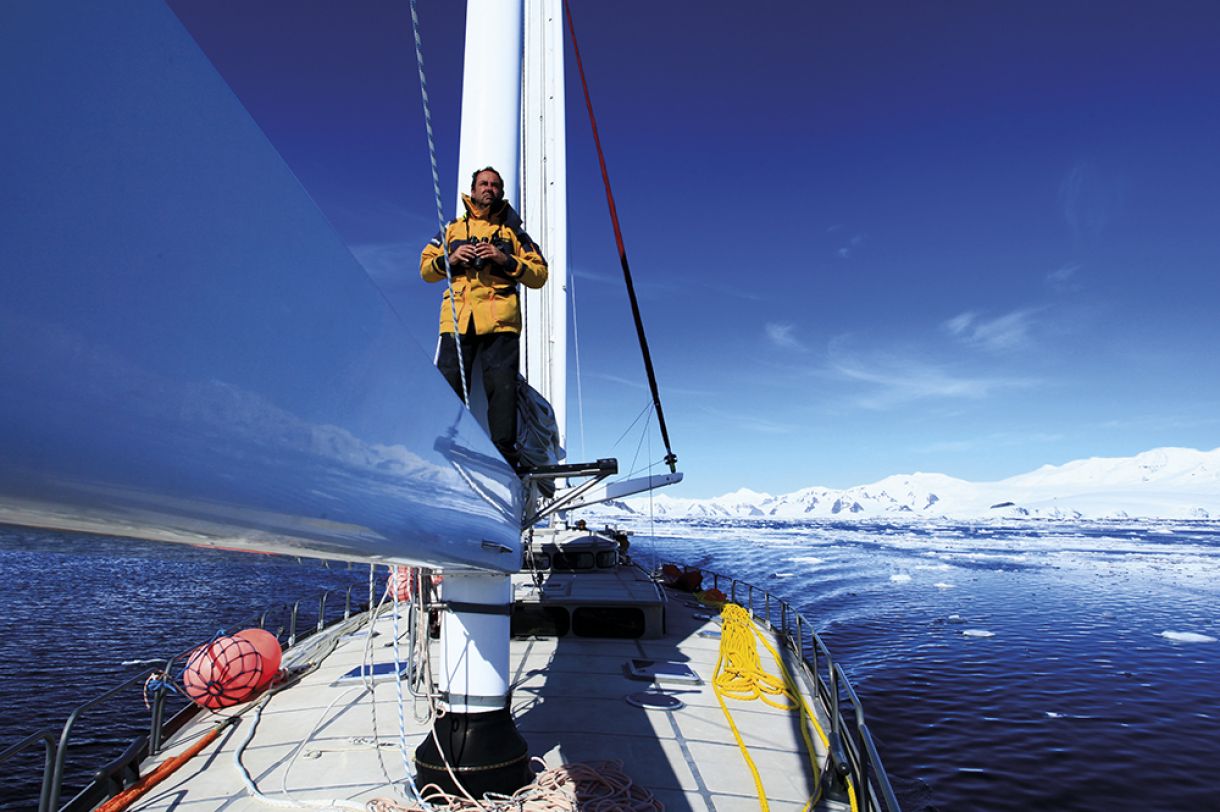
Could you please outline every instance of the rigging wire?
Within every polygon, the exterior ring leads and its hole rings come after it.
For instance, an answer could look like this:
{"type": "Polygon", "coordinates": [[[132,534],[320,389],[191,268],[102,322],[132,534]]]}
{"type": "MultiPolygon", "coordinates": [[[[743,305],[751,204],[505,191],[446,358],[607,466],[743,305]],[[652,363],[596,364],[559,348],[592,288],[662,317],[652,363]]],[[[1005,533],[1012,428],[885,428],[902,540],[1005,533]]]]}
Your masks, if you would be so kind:
{"type": "MultiPolygon", "coordinates": [[[[650,536],[653,541],[654,563],[654,567],[658,565],[655,559],[655,508],[654,504],[655,488],[648,488],[650,536]]],[[[649,443],[649,458],[651,458],[651,443],[649,443]]],[[[651,476],[651,467],[648,474],[651,476]]]]}
{"type": "Polygon", "coordinates": [[[577,410],[581,442],[581,459],[587,459],[583,401],[582,374],[580,355],[579,336],[575,284],[575,274],[570,271],[570,265],[567,277],[572,313],[572,327],[574,344],[577,400],[577,410]]]}
{"type": "MultiPolygon", "coordinates": [[[[640,451],[644,444],[646,439],[650,436],[649,428],[647,420],[642,428],[640,439],[637,444],[631,463],[628,467],[628,471],[635,471],[635,465],[640,455],[640,451]]],[[[650,450],[645,459],[651,458],[650,450]]],[[[649,411],[651,411],[652,404],[649,404],[649,411]]]]}
{"type": "Polygon", "coordinates": [[[616,208],[587,81],[576,36],[570,2],[564,0],[563,4],[577,65],[600,166],[617,246],[633,317],[660,430],[666,449],[665,461],[672,473],[676,473],[677,458],[672,449],[660,400],[659,392],[622,236],[616,208]]]}
{"type": "Polygon", "coordinates": [[[432,125],[419,22],[416,0],[411,0],[410,6],[415,47],[431,169],[434,194],[441,237],[453,330],[453,339],[456,348],[463,403],[469,408],[469,389],[463,360],[454,290],[446,221],[443,211],[443,202],[440,188],[439,173],[432,125]]]}
{"type": "Polygon", "coordinates": [[[637,423],[649,413],[652,407],[651,401],[644,407],[611,446],[611,450],[617,447],[622,441],[630,433],[637,423]]]}

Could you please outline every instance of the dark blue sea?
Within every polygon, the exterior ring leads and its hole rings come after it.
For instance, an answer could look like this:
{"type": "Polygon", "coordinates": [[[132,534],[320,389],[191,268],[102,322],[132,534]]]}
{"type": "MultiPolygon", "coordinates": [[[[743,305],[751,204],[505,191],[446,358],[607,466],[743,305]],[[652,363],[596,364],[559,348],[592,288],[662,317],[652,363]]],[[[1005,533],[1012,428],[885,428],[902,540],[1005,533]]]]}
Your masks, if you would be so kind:
{"type": "MultiPolygon", "coordinates": [[[[699,523],[636,523],[632,553],[645,563],[675,560],[738,576],[788,599],[812,623],[854,682],[905,810],[1191,811],[1220,809],[1220,596],[1220,525],[1190,522],[1129,525],[1071,524],[699,523]]],[[[60,725],[72,707],[150,666],[143,661],[178,653],[224,629],[233,630],[262,609],[354,584],[361,600],[366,596],[367,569],[169,545],[0,529],[0,700],[0,749],[41,725],[60,725]]],[[[138,690],[94,718],[73,757],[96,766],[99,752],[116,753],[147,720],[138,690]]],[[[0,774],[0,808],[28,809],[37,779],[8,765],[0,774]]]]}
{"type": "MultiPolygon", "coordinates": [[[[285,557],[218,551],[181,545],[16,529],[0,526],[0,747],[1,752],[41,727],[52,726],[57,734],[73,709],[131,678],[149,674],[171,656],[180,654],[224,631],[233,632],[254,624],[265,612],[268,629],[287,632],[290,605],[300,599],[299,627],[316,627],[322,594],[330,589],[325,610],[329,621],[343,615],[347,586],[355,585],[351,601],[368,604],[368,568],[285,557]]],[[[119,755],[134,736],[146,731],[149,715],[145,709],[141,682],[84,714],[73,730],[64,799],[72,797],[93,770],[119,755]]],[[[35,810],[44,752],[38,747],[0,766],[0,809],[35,810]]]]}

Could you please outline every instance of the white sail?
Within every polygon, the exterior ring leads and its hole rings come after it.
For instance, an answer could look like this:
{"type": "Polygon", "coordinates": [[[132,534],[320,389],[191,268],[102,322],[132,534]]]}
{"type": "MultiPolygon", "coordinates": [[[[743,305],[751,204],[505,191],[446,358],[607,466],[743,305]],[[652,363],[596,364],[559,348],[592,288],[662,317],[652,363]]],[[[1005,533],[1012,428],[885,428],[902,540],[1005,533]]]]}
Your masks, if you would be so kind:
{"type": "Polygon", "coordinates": [[[264,137],[173,14],[158,0],[123,3],[123,15],[99,4],[9,4],[2,11],[0,71],[21,80],[0,83],[6,122],[0,133],[5,164],[0,324],[0,522],[351,560],[384,560],[513,572],[520,562],[521,487],[514,475],[264,137]]]}

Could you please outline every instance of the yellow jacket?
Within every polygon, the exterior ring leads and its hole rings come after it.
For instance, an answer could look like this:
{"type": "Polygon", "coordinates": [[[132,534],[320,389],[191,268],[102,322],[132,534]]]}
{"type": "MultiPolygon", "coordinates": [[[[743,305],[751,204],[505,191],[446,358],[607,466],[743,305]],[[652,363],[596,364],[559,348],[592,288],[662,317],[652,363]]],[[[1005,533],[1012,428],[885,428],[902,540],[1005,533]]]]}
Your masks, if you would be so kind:
{"type": "MultiPolygon", "coordinates": [[[[548,268],[539,248],[523,230],[520,218],[508,203],[503,200],[488,211],[463,194],[466,214],[450,222],[445,229],[450,253],[461,244],[496,241],[499,248],[511,258],[505,267],[486,261],[479,269],[467,264],[452,267],[452,290],[455,297],[459,331],[465,335],[473,318],[475,332],[482,335],[497,332],[521,332],[521,319],[518,292],[518,282],[530,288],[541,288],[548,278],[548,268]]],[[[430,283],[446,280],[443,236],[439,232],[424,249],[421,256],[420,273],[423,280],[430,283]]],[[[440,333],[453,333],[453,323],[449,291],[446,287],[440,310],[440,333]]]]}

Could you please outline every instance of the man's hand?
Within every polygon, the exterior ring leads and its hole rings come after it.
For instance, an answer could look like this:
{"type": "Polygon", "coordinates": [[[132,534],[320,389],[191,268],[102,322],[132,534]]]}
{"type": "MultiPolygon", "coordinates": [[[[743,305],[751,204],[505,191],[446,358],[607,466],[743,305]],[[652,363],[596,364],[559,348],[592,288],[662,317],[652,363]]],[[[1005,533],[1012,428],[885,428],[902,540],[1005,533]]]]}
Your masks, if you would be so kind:
{"type": "Polygon", "coordinates": [[[475,248],[469,244],[464,244],[454,249],[449,258],[450,265],[454,267],[470,263],[476,256],[475,248]]]}
{"type": "Polygon", "coordinates": [[[481,242],[474,247],[474,255],[483,260],[491,262],[497,265],[505,265],[508,261],[509,257],[493,244],[481,242]]]}

